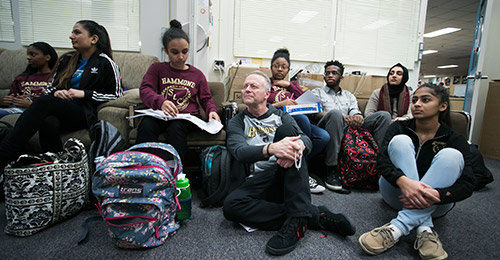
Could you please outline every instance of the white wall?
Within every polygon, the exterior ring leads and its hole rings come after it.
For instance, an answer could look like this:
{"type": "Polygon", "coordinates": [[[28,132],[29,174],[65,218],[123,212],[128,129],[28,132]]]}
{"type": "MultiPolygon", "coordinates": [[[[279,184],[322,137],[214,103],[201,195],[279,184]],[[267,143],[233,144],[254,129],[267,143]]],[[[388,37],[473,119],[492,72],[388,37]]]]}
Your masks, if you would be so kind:
{"type": "Polygon", "coordinates": [[[500,35],[498,32],[498,28],[500,28],[500,1],[495,1],[489,0],[487,4],[483,30],[483,34],[480,47],[481,51],[478,60],[478,64],[482,64],[482,75],[486,75],[490,78],[486,80],[480,80],[480,84],[479,87],[475,86],[471,106],[472,123],[471,128],[470,141],[475,144],[479,143],[482,128],[484,111],[488,92],[489,84],[490,80],[500,80],[500,70],[498,69],[500,58],[500,49],[497,47],[500,46],[500,35]]]}
{"type": "Polygon", "coordinates": [[[140,8],[141,12],[140,19],[141,25],[140,29],[141,37],[141,53],[144,54],[155,56],[159,58],[161,57],[162,49],[163,46],[161,42],[161,27],[169,27],[169,22],[170,12],[169,1],[159,0],[147,0],[145,1],[140,1],[140,8]]]}

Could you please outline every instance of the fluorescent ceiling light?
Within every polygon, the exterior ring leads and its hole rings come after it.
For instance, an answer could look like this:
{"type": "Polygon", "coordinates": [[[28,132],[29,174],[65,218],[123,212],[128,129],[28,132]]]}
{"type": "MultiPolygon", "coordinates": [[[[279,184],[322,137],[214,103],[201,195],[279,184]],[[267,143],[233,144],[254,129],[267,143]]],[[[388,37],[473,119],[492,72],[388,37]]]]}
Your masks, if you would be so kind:
{"type": "Polygon", "coordinates": [[[424,55],[436,53],[439,51],[435,50],[424,50],[422,54],[424,55]]]}
{"type": "Polygon", "coordinates": [[[448,27],[443,29],[442,29],[428,33],[425,33],[423,36],[427,38],[431,38],[451,33],[462,30],[463,29],[459,28],[448,27]]]}
{"type": "Polygon", "coordinates": [[[378,20],[370,24],[366,25],[363,27],[361,28],[364,30],[372,30],[380,28],[392,23],[394,23],[394,21],[388,20],[378,20]]]}
{"type": "Polygon", "coordinates": [[[437,66],[437,68],[442,69],[451,68],[455,68],[459,66],[457,65],[445,65],[441,66],[437,66]]]}
{"type": "Polygon", "coordinates": [[[436,77],[436,75],[425,75],[424,78],[432,78],[436,77]]]}
{"type": "Polygon", "coordinates": [[[305,23],[312,19],[314,16],[318,14],[318,12],[314,11],[308,11],[302,10],[294,16],[290,21],[292,23],[305,23]]]}

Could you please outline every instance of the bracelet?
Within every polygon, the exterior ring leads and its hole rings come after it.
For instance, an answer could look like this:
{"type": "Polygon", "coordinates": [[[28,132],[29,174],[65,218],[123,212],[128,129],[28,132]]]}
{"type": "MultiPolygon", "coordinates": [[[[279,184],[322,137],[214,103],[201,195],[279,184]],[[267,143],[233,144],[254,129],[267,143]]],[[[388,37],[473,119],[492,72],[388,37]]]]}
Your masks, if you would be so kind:
{"type": "Polygon", "coordinates": [[[267,146],[266,153],[267,151],[267,156],[270,157],[271,156],[269,150],[269,148],[271,144],[268,144],[267,146]]]}

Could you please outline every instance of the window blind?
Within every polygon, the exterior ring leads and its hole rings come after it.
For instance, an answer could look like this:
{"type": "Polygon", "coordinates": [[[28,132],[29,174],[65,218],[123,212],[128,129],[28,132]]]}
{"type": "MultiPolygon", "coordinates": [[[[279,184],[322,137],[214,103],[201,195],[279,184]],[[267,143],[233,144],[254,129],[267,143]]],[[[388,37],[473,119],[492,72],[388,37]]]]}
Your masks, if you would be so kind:
{"type": "Polygon", "coordinates": [[[235,0],[234,21],[234,56],[240,57],[271,58],[275,50],[285,47],[290,51],[291,59],[295,60],[324,62],[328,56],[332,54],[333,33],[332,28],[332,1],[326,0],[309,1],[305,0],[284,1],[262,0],[235,0]]]}
{"type": "Polygon", "coordinates": [[[0,41],[10,42],[14,42],[15,41],[14,30],[14,26],[12,14],[11,1],[9,0],[0,0],[0,41]]]}
{"type": "Polygon", "coordinates": [[[338,0],[336,34],[335,58],[346,64],[377,67],[389,67],[399,62],[409,68],[413,68],[418,54],[418,31],[420,11],[420,0],[386,0],[382,1],[374,0],[338,0]]]}
{"type": "Polygon", "coordinates": [[[72,48],[69,36],[75,23],[80,20],[93,20],[105,27],[109,34],[113,50],[140,51],[140,35],[139,31],[140,23],[140,5],[139,0],[108,0],[104,1],[92,0],[19,0],[19,6],[21,30],[21,41],[23,45],[28,45],[37,41],[45,41],[49,43],[54,47],[65,48],[72,48]]]}

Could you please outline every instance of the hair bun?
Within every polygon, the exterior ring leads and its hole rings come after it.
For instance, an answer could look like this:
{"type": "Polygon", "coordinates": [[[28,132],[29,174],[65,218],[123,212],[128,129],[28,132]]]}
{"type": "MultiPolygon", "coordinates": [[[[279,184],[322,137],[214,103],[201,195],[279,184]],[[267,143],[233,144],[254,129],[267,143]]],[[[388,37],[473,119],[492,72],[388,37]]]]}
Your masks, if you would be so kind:
{"type": "Polygon", "coordinates": [[[170,21],[170,26],[171,28],[175,28],[182,29],[182,26],[180,22],[175,19],[174,19],[170,21]]]}
{"type": "Polygon", "coordinates": [[[275,51],[275,54],[279,54],[280,53],[284,54],[288,56],[290,55],[289,50],[285,48],[280,48],[282,49],[279,49],[275,51]]]}

